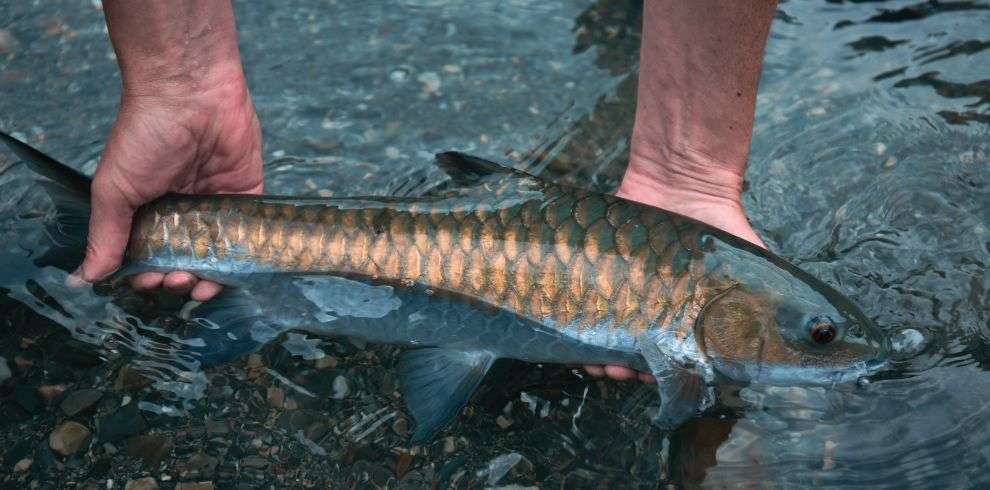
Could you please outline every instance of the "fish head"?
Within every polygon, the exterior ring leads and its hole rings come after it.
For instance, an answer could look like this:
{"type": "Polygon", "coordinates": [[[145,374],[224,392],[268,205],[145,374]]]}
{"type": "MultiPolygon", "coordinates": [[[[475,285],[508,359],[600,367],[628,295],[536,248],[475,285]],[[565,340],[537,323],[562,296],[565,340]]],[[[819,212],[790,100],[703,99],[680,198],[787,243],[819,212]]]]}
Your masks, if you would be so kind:
{"type": "Polygon", "coordinates": [[[780,258],[764,252],[733,257],[719,287],[711,289],[706,302],[695,320],[695,336],[701,349],[715,370],[737,381],[755,381],[779,385],[828,385],[855,380],[878,370],[885,364],[890,345],[880,330],[847,298],[826,284],[780,258]]]}

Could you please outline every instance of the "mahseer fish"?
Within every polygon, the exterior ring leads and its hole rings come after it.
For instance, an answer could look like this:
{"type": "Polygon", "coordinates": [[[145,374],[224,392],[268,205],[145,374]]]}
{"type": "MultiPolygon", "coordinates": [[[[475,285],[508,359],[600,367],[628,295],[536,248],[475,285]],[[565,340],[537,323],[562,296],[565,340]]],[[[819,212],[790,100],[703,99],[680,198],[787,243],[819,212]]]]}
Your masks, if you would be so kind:
{"type": "MultiPolygon", "coordinates": [[[[200,326],[194,348],[204,362],[217,363],[254,351],[289,329],[407,346],[398,363],[402,395],[417,425],[412,442],[427,441],[459,413],[496,358],[508,358],[537,363],[618,364],[655,375],[661,401],[654,423],[673,428],[713,404],[716,383],[724,380],[782,385],[831,385],[857,379],[878,369],[887,358],[888,342],[857,306],[833,288],[772,253],[725,232],[677,214],[613,196],[549,182],[509,167],[456,152],[438,154],[436,163],[451,179],[423,197],[362,197],[318,198],[242,195],[168,195],[142,207],[135,216],[125,264],[118,277],[149,271],[185,270],[227,286],[218,297],[189,309],[188,317],[200,326]]],[[[48,218],[49,250],[32,258],[40,265],[46,261],[81,262],[89,213],[89,178],[0,132],[0,138],[38,175],[55,208],[48,218]]]]}

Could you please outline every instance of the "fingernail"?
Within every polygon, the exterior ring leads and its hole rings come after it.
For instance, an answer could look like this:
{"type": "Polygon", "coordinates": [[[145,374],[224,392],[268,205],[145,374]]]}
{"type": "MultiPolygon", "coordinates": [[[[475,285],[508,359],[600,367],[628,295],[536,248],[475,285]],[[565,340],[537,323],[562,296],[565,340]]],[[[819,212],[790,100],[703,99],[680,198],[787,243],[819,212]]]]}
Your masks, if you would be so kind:
{"type": "Polygon", "coordinates": [[[82,287],[89,286],[91,283],[82,278],[82,272],[81,268],[77,268],[77,269],[68,275],[65,281],[65,285],[71,288],[78,288],[82,287]]]}

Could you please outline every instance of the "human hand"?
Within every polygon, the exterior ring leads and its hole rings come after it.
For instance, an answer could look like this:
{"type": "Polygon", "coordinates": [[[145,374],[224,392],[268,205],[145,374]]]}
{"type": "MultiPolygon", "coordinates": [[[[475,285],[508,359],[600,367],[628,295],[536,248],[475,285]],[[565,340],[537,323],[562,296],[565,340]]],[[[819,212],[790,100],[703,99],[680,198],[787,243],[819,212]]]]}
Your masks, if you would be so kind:
{"type": "MultiPolygon", "coordinates": [[[[212,75],[209,84],[200,79],[194,87],[184,87],[170,82],[167,88],[144,83],[138,87],[125,87],[119,115],[112,128],[92,185],[92,212],[86,258],[79,272],[85,281],[92,282],[107,276],[119,267],[128,241],[133,214],[139,206],[167,193],[261,193],[263,186],[260,125],[239,66],[212,75]]],[[[190,294],[194,300],[204,301],[219,293],[223,287],[215,283],[198,279],[189,272],[150,272],[134,276],[131,283],[136,289],[147,290],[162,287],[175,294],[190,294]]]]}
{"type": "MultiPolygon", "coordinates": [[[[144,2],[139,8],[125,0],[104,0],[103,9],[123,80],[120,111],[110,133],[92,184],[90,230],[85,260],[74,276],[91,283],[105,277],[121,266],[134,212],[139,206],[169,192],[190,193],[261,193],[263,185],[260,124],[249,95],[239,55],[234,14],[230,1],[189,2],[144,2]]],[[[203,302],[219,293],[221,286],[184,272],[139,274],[131,279],[135,288],[145,290],[161,287],[203,302]]]]}
{"type": "MultiPolygon", "coordinates": [[[[631,141],[630,162],[617,195],[658,207],[702,221],[764,247],[745,216],[741,195],[752,133],[757,90],[769,28],[776,9],[776,1],[737,2],[657,0],[645,3],[635,126],[631,141]]],[[[652,376],[617,366],[584,366],[590,375],[654,381],[652,376]]]]}
{"type": "MultiPolygon", "coordinates": [[[[625,176],[617,194],[621,197],[671,211],[706,223],[738,236],[765,248],[746,217],[741,201],[741,196],[744,166],[734,169],[699,160],[689,164],[660,163],[644,157],[634,149],[625,176]],[[678,171],[670,170],[678,167],[678,171]]],[[[648,383],[656,383],[655,378],[650,374],[615,365],[584,365],[585,370],[593,377],[607,377],[618,380],[638,379],[648,383]]]]}

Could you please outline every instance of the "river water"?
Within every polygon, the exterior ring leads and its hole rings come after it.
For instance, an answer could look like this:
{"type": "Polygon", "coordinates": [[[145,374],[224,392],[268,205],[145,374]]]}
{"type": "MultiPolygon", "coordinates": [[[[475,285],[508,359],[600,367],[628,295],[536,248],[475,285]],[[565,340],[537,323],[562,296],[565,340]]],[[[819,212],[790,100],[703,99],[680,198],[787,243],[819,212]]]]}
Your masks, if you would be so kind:
{"type": "MultiPolygon", "coordinates": [[[[749,216],[769,247],[847,293],[910,354],[868,383],[828,390],[750,386],[722,391],[719,405],[672,434],[654,429],[645,414],[657,400],[650,387],[592,380],[568,367],[499,363],[455,425],[426,448],[407,448],[408,425],[392,369],[397,350],[289,334],[247,360],[205,369],[175,352],[184,340],[182,326],[160,314],[167,299],[138,297],[121,290],[114,305],[103,291],[78,293],[58,287],[63,271],[33,269],[11,258],[40,217],[10,214],[32,196],[8,153],[0,155],[1,266],[0,388],[5,416],[0,425],[4,469],[0,481],[104,487],[147,476],[167,488],[179,481],[213,481],[220,487],[305,485],[598,487],[703,484],[714,486],[862,485],[979,487],[990,482],[990,312],[990,3],[977,1],[828,1],[789,1],[780,6],[767,48],[745,196],[749,216]],[[97,432],[83,450],[66,458],[51,452],[47,435],[69,418],[97,432]],[[70,417],[60,405],[68,395],[87,389],[102,393],[99,403],[70,417]],[[33,462],[28,470],[6,471],[25,459],[33,462]],[[132,427],[123,437],[105,428],[132,427]],[[149,458],[148,442],[162,454],[149,458]]],[[[634,107],[641,4],[633,0],[479,1],[397,0],[370,2],[298,1],[236,3],[243,61],[264,131],[268,192],[313,196],[404,193],[443,176],[431,163],[433,153],[456,148],[580,185],[612,192],[623,172],[634,107]]],[[[87,172],[93,171],[119,99],[119,78],[97,2],[15,2],[0,10],[0,128],[87,172]]]]}

